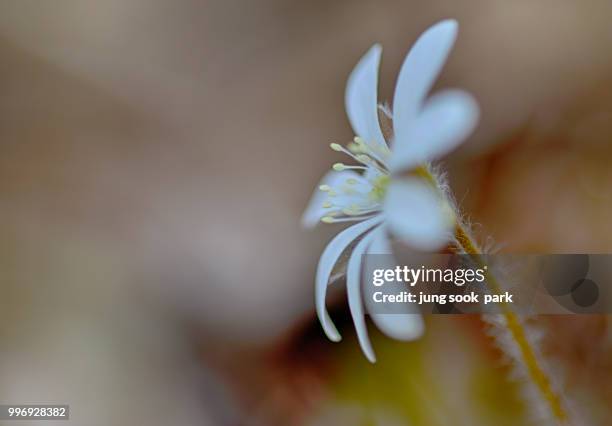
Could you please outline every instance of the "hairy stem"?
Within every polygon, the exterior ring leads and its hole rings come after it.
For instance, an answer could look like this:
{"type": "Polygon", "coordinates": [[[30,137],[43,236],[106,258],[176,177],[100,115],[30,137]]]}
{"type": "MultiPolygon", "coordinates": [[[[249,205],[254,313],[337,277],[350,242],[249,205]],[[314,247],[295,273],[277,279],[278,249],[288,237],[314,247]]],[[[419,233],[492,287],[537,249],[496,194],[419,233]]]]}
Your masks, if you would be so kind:
{"type": "MultiPolygon", "coordinates": [[[[508,303],[502,303],[501,307],[506,326],[515,343],[520,351],[521,359],[530,377],[549,409],[554,419],[562,424],[566,424],[568,420],[568,413],[564,405],[563,399],[553,387],[551,380],[543,369],[536,355],[536,351],[528,339],[527,334],[517,315],[508,303]]],[[[485,266],[481,255],[481,251],[463,227],[458,224],[455,229],[455,236],[460,249],[474,258],[480,267],[485,266]]],[[[488,284],[495,293],[501,294],[502,287],[492,273],[485,273],[488,284]]]]}
{"type": "MultiPolygon", "coordinates": [[[[530,342],[526,331],[517,314],[509,303],[502,303],[501,307],[504,324],[519,352],[518,361],[522,363],[529,378],[541,396],[550,413],[556,422],[562,425],[569,424],[569,413],[561,396],[554,388],[551,379],[543,368],[539,359],[534,345],[530,342]]],[[[464,225],[457,218],[455,229],[456,250],[469,254],[479,267],[485,267],[485,261],[482,255],[482,250],[476,241],[472,238],[464,225]]],[[[416,169],[417,174],[439,189],[441,185],[437,178],[426,166],[416,169]]],[[[487,282],[494,293],[501,294],[503,287],[494,275],[488,268],[485,274],[487,282]]]]}

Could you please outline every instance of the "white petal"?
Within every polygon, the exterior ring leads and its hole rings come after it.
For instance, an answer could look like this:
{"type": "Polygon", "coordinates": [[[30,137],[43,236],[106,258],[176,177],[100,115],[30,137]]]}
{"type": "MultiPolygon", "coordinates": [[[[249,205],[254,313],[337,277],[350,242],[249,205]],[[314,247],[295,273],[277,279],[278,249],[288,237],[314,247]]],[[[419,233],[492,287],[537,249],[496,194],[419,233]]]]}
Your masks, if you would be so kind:
{"type": "Polygon", "coordinates": [[[323,177],[315,189],[306,209],[303,214],[301,220],[302,227],[311,228],[316,226],[329,209],[323,208],[323,204],[328,197],[327,193],[319,189],[319,186],[325,184],[334,187],[342,184],[347,180],[351,178],[358,180],[362,179],[361,175],[349,170],[343,171],[330,171],[323,177]]]}
{"type": "Polygon", "coordinates": [[[364,314],[363,301],[361,293],[362,261],[362,256],[366,251],[375,236],[374,232],[370,232],[361,239],[352,251],[347,267],[347,273],[346,277],[348,302],[358,339],[363,352],[368,360],[373,363],[377,360],[369,339],[364,314]]]}
{"type": "Polygon", "coordinates": [[[415,248],[428,251],[438,249],[449,241],[453,220],[448,208],[443,203],[438,194],[427,184],[419,178],[407,178],[391,182],[387,191],[384,208],[384,212],[390,231],[408,245],[415,248]]]}
{"type": "Polygon", "coordinates": [[[440,72],[453,45],[456,38],[458,26],[457,22],[453,20],[445,20],[434,25],[424,32],[415,43],[406,58],[400,70],[395,90],[393,104],[393,122],[396,141],[405,141],[404,131],[418,115],[424,100],[440,72]]]}
{"type": "MultiPolygon", "coordinates": [[[[373,321],[382,332],[388,336],[397,340],[408,341],[414,340],[422,336],[424,329],[423,319],[415,305],[411,304],[405,304],[401,307],[412,313],[397,313],[389,314],[375,313],[373,308],[376,303],[367,298],[366,303],[366,307],[373,321]]],[[[370,259],[376,262],[376,268],[394,269],[396,264],[386,230],[384,225],[372,231],[375,235],[373,240],[368,249],[366,254],[384,254],[385,256],[378,256],[370,259]]]]}
{"type": "Polygon", "coordinates": [[[479,113],[478,105],[472,96],[466,92],[459,90],[445,90],[434,95],[427,101],[422,111],[410,127],[405,129],[402,133],[405,140],[396,139],[390,166],[393,173],[411,169],[418,165],[438,158],[454,149],[469,136],[477,124],[479,113]]]}
{"type": "Polygon", "coordinates": [[[363,56],[350,75],[348,79],[345,95],[345,106],[348,117],[355,134],[359,136],[369,143],[386,146],[378,117],[378,99],[377,95],[378,75],[378,71],[382,49],[380,45],[376,44],[363,56]]]}
{"type": "Polygon", "coordinates": [[[376,235],[372,243],[368,249],[368,254],[379,254],[392,255],[393,253],[390,240],[387,235],[387,227],[383,225],[378,228],[375,233],[376,235]]]}
{"type": "Polygon", "coordinates": [[[340,341],[341,337],[328,314],[325,304],[325,298],[330,276],[334,266],[342,253],[356,238],[380,223],[383,219],[382,215],[378,216],[354,225],[344,230],[334,237],[326,247],[321,256],[319,262],[317,269],[315,283],[315,303],[317,314],[324,330],[329,339],[333,341],[340,341]]]}

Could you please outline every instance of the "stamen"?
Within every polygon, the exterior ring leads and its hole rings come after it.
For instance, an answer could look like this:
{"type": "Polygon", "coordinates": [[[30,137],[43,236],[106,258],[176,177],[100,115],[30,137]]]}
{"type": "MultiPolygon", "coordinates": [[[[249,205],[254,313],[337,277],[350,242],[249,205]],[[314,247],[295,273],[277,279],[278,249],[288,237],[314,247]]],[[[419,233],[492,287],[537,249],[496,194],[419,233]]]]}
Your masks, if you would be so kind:
{"type": "Polygon", "coordinates": [[[374,206],[367,208],[355,205],[350,206],[342,210],[342,213],[348,216],[361,216],[367,214],[376,213],[380,211],[381,209],[380,205],[376,204],[374,206]]]}
{"type": "Polygon", "coordinates": [[[343,163],[335,163],[331,168],[335,171],[354,170],[367,170],[367,167],[361,166],[350,166],[346,165],[343,163]]]}
{"type": "Polygon", "coordinates": [[[362,147],[358,144],[354,143],[350,143],[348,146],[348,148],[352,153],[357,154],[364,151],[363,150],[362,147]]]}
{"type": "Polygon", "coordinates": [[[377,203],[374,207],[368,208],[361,208],[359,214],[368,214],[378,212],[381,210],[381,206],[378,204],[377,203]]]}
{"type": "Polygon", "coordinates": [[[324,192],[327,192],[331,190],[331,187],[329,185],[323,184],[319,186],[319,189],[324,192]]]}
{"type": "Polygon", "coordinates": [[[365,154],[361,154],[356,156],[357,161],[361,162],[362,163],[368,165],[372,163],[372,159],[367,155],[365,154]]]}
{"type": "Polygon", "coordinates": [[[334,218],[328,215],[322,218],[321,221],[328,224],[330,223],[349,222],[360,221],[372,218],[376,216],[377,215],[361,216],[355,216],[338,218],[334,218]]]}
{"type": "Polygon", "coordinates": [[[346,208],[341,211],[346,215],[349,216],[354,216],[359,214],[359,208],[357,205],[353,205],[346,208]]]}
{"type": "Polygon", "coordinates": [[[379,161],[374,159],[370,156],[365,154],[361,154],[357,156],[356,155],[356,160],[368,166],[376,168],[380,172],[385,175],[389,173],[384,165],[379,161]]]}
{"type": "Polygon", "coordinates": [[[367,154],[373,158],[385,167],[385,160],[388,159],[390,153],[389,150],[386,146],[381,146],[378,144],[369,144],[362,138],[358,136],[354,136],[354,142],[358,148],[354,152],[362,152],[367,154]]]}
{"type": "Polygon", "coordinates": [[[345,148],[340,145],[336,143],[334,143],[330,144],[330,146],[333,150],[338,152],[342,152],[349,156],[357,161],[357,156],[345,148]]]}

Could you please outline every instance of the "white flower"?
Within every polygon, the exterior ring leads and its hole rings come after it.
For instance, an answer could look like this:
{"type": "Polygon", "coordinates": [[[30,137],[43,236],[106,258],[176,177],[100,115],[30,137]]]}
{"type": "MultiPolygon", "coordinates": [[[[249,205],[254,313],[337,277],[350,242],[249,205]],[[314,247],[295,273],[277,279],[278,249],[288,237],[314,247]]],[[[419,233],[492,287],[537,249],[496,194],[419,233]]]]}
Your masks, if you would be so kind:
{"type": "MultiPolygon", "coordinates": [[[[332,143],[332,149],[348,154],[358,165],[334,164],[333,169],[322,180],[302,218],[304,226],[313,226],[321,220],[326,223],[357,222],[337,235],[327,246],[320,259],[316,276],[316,310],[327,336],[335,342],[341,339],[326,310],[325,297],[332,270],[344,250],[354,241],[360,238],[351,253],[346,270],[348,301],[360,344],[367,358],[374,363],[375,357],[367,334],[361,290],[362,254],[391,253],[388,232],[410,246],[423,250],[434,250],[447,243],[452,236],[453,218],[439,192],[413,172],[419,167],[451,151],[472,132],[478,117],[478,105],[468,93],[458,90],[445,90],[426,98],[454,43],[458,24],[453,20],[445,20],[433,26],[420,36],[406,57],[400,71],[394,94],[392,119],[394,135],[388,146],[380,126],[377,87],[381,47],[375,44],[359,62],[348,79],[345,100],[346,111],[356,137],[347,148],[332,143]]],[[[424,327],[421,316],[414,312],[405,314],[378,314],[371,312],[372,319],[385,334],[400,340],[413,340],[421,335],[424,327]]]]}

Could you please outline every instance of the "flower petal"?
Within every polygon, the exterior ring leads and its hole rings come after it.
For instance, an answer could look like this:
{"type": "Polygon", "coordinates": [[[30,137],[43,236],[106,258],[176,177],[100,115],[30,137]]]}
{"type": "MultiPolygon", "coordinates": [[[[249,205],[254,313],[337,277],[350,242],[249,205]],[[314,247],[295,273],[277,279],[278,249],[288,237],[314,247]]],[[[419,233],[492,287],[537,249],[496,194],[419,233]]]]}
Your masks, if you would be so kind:
{"type": "Polygon", "coordinates": [[[479,110],[477,103],[469,93],[459,90],[445,90],[434,95],[427,101],[422,111],[409,128],[405,128],[402,133],[405,140],[396,139],[394,150],[390,165],[391,171],[395,173],[411,169],[418,165],[438,158],[456,148],[473,130],[478,122],[479,110]]]}
{"type": "Polygon", "coordinates": [[[334,266],[342,253],[356,238],[380,223],[383,219],[382,215],[378,216],[356,224],[344,230],[334,237],[326,247],[321,256],[319,262],[317,269],[315,283],[315,304],[318,317],[326,334],[331,341],[341,341],[341,337],[328,314],[325,304],[325,298],[330,276],[334,266]]]}
{"type": "Polygon", "coordinates": [[[399,180],[392,181],[388,189],[383,209],[390,231],[407,244],[415,248],[428,251],[438,249],[449,241],[453,222],[452,215],[444,204],[435,190],[419,178],[407,178],[399,180]]]}
{"type": "Polygon", "coordinates": [[[378,99],[377,95],[378,75],[378,71],[382,49],[380,45],[376,44],[366,53],[358,63],[350,75],[348,79],[345,95],[345,106],[348,117],[352,127],[356,135],[364,139],[367,143],[386,146],[378,117],[378,99]]]}
{"type": "Polygon", "coordinates": [[[395,90],[393,104],[393,123],[396,143],[404,143],[406,139],[404,133],[406,128],[410,127],[411,123],[417,116],[422,106],[424,99],[431,88],[448,56],[456,38],[458,26],[457,22],[453,20],[444,20],[432,26],[421,35],[410,50],[400,70],[395,90]]]}
{"type": "MultiPolygon", "coordinates": [[[[395,313],[389,314],[379,313],[375,313],[373,307],[375,302],[367,298],[366,306],[373,321],[384,334],[392,338],[403,341],[410,341],[421,337],[424,331],[424,323],[421,315],[415,305],[411,304],[405,304],[400,307],[410,313],[395,313]]],[[[376,256],[376,259],[369,258],[376,263],[376,268],[394,269],[396,263],[392,254],[392,250],[385,225],[382,225],[372,232],[375,236],[367,251],[367,254],[384,254],[385,256],[376,256]]]]}
{"type": "Polygon", "coordinates": [[[346,277],[347,285],[347,293],[350,310],[360,345],[367,359],[373,363],[377,361],[369,339],[364,315],[363,302],[361,291],[362,263],[362,256],[366,251],[375,236],[375,232],[371,232],[363,237],[355,247],[352,252],[347,266],[347,273],[346,277]]]}
{"type": "Polygon", "coordinates": [[[326,192],[320,190],[319,186],[324,184],[333,187],[338,186],[351,178],[360,181],[362,180],[361,175],[350,170],[345,170],[343,171],[330,171],[320,181],[312,195],[307,207],[302,216],[301,223],[303,227],[310,228],[316,226],[329,209],[325,209],[323,205],[328,196],[326,192]]]}

